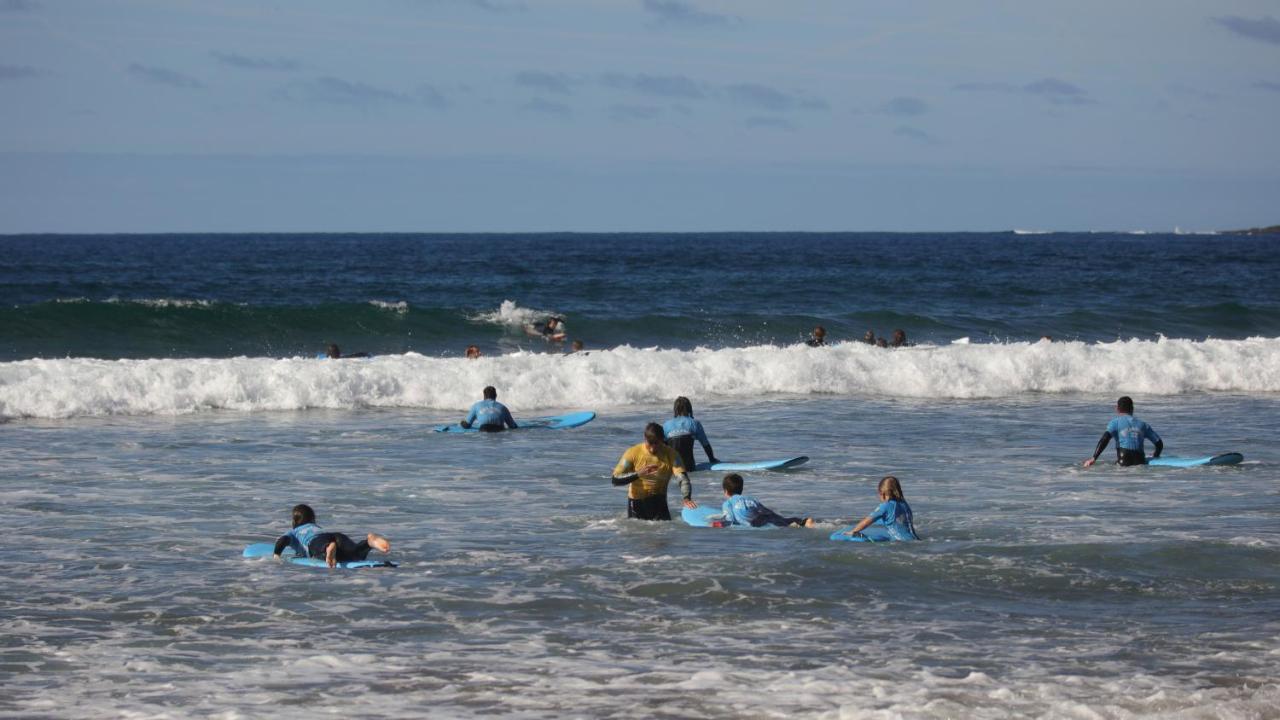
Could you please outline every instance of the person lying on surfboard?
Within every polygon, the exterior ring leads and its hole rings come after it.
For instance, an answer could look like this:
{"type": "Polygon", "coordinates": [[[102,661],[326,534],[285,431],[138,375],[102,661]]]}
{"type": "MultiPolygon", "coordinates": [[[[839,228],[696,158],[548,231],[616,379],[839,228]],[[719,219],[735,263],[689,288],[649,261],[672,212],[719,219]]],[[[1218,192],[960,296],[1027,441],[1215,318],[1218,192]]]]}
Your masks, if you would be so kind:
{"type": "Polygon", "coordinates": [[[764,506],[752,496],[742,495],[744,484],[742,476],[733,472],[724,476],[722,483],[725,499],[722,508],[725,523],[731,525],[745,525],[753,527],[768,525],[783,527],[802,527],[811,528],[816,525],[812,517],[784,517],[764,506]]]}
{"type": "Polygon", "coordinates": [[[496,432],[504,430],[508,427],[513,429],[518,427],[509,410],[505,405],[496,401],[496,389],[492,386],[487,386],[482,391],[484,399],[472,405],[466,418],[459,423],[462,428],[468,429],[475,425],[476,429],[482,432],[496,432]]]}
{"type": "Polygon", "coordinates": [[[679,454],[666,444],[662,427],[656,423],[647,423],[644,432],[644,442],[631,447],[622,456],[612,473],[612,485],[628,487],[628,518],[669,521],[671,518],[666,498],[669,481],[673,475],[678,476],[684,506],[692,509],[698,507],[691,497],[692,485],[679,454]]]}
{"type": "Polygon", "coordinates": [[[718,463],[701,423],[693,417],[691,403],[687,397],[681,396],[675,399],[672,419],[665,422],[662,427],[666,439],[666,443],[678,452],[685,468],[691,470],[695,468],[693,446],[695,438],[701,445],[710,464],[718,463]]]}
{"type": "Polygon", "coordinates": [[[1111,420],[1099,441],[1091,458],[1083,462],[1084,467],[1092,466],[1114,436],[1116,441],[1117,463],[1122,466],[1141,465],[1147,463],[1143,442],[1148,439],[1154,443],[1153,459],[1160,457],[1163,447],[1163,441],[1149,424],[1133,416],[1134,408],[1133,400],[1128,396],[1122,396],[1117,401],[1115,410],[1119,415],[1111,420]]]}
{"type": "Polygon", "coordinates": [[[546,340],[550,342],[562,342],[566,337],[566,331],[562,317],[552,316],[547,318],[544,322],[533,324],[531,328],[533,334],[542,336],[546,340]]]}
{"type": "Polygon", "coordinates": [[[856,536],[874,523],[881,525],[893,540],[920,540],[913,525],[913,513],[905,499],[899,480],[894,476],[884,476],[878,486],[878,494],[881,502],[874,510],[844,534],[856,536]]]}
{"type": "Polygon", "coordinates": [[[273,556],[276,560],[281,560],[281,553],[287,548],[292,547],[296,555],[301,557],[324,558],[330,568],[336,567],[338,562],[364,561],[372,548],[387,554],[390,549],[390,543],[384,536],[369,532],[365,539],[357,543],[343,533],[327,532],[317,525],[315,513],[309,505],[299,504],[292,508],[292,529],[276,540],[273,556]]]}
{"type": "Polygon", "coordinates": [[[366,358],[370,355],[365,352],[360,352],[347,354],[343,354],[337,344],[331,343],[327,347],[324,356],[330,359],[359,358],[366,358]]]}

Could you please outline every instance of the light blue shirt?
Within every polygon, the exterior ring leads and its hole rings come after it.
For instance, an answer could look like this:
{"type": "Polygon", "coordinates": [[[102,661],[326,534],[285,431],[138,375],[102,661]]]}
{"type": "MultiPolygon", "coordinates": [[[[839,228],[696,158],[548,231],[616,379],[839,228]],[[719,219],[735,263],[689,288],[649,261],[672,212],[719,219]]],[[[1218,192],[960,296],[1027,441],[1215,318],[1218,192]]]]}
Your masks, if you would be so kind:
{"type": "Polygon", "coordinates": [[[290,546],[299,557],[308,557],[308,547],[312,539],[324,532],[319,526],[313,523],[307,523],[293,528],[286,533],[290,539],[290,546]]]}
{"type": "Polygon", "coordinates": [[[703,446],[710,445],[705,433],[702,424],[691,416],[678,416],[666,421],[663,425],[664,434],[668,438],[672,438],[692,435],[703,446]]]}
{"type": "Polygon", "coordinates": [[[486,399],[475,403],[471,408],[465,420],[467,424],[473,427],[488,425],[504,426],[512,428],[518,427],[507,407],[495,400],[486,399]]]}
{"type": "Polygon", "coordinates": [[[1106,430],[1112,437],[1120,448],[1132,451],[1144,452],[1144,439],[1154,443],[1162,441],[1159,436],[1146,422],[1129,415],[1125,414],[1113,418],[1109,423],[1106,430]]]}
{"type": "Polygon", "coordinates": [[[919,538],[914,528],[912,511],[909,505],[904,501],[895,500],[891,499],[883,502],[870,514],[873,524],[881,525],[894,540],[918,540],[919,538]]]}
{"type": "Polygon", "coordinates": [[[722,508],[725,522],[730,524],[752,526],[754,521],[758,516],[770,512],[759,501],[750,496],[740,494],[735,495],[724,501],[722,508]]]}

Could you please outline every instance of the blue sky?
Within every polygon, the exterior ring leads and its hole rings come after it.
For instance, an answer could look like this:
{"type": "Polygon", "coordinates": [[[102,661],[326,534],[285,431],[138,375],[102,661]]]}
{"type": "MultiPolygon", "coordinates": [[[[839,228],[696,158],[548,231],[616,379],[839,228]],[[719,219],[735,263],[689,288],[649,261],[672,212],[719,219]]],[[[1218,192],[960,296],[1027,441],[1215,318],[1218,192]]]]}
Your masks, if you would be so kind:
{"type": "Polygon", "coordinates": [[[1280,223],[1280,2],[1040,2],[688,0],[395,0],[263,2],[0,0],[0,232],[335,231],[932,230],[1203,230],[1280,223]]]}

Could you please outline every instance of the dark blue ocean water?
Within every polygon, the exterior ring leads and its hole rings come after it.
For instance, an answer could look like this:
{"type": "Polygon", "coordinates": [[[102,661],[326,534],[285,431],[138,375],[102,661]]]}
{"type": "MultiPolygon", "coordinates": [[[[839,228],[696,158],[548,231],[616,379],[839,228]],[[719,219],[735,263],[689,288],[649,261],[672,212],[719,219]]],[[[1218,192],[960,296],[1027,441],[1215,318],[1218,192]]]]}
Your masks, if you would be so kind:
{"type": "Polygon", "coordinates": [[[1271,240],[1244,237],[1101,234],[772,234],[298,235],[10,236],[0,237],[0,359],[43,357],[147,358],[311,355],[330,341],[352,351],[454,355],[473,342],[489,353],[543,347],[524,336],[519,323],[554,313],[565,317],[570,335],[591,347],[721,348],[798,342],[816,323],[826,326],[833,340],[860,338],[868,328],[885,337],[899,327],[913,340],[938,344],[968,336],[976,342],[1035,340],[1043,335],[1082,340],[1280,337],[1280,259],[1271,240]]]}
{"type": "MultiPolygon", "coordinates": [[[[1280,704],[1280,448],[1280,263],[1269,240],[1212,236],[1006,235],[95,236],[0,237],[0,507],[8,537],[32,542],[7,558],[0,590],[0,717],[417,717],[1272,718],[1280,704]],[[625,494],[607,476],[647,423],[670,418],[674,396],[688,395],[720,459],[739,462],[804,454],[810,462],[786,473],[747,473],[747,491],[778,512],[818,517],[820,529],[716,530],[625,520],[625,494]],[[312,503],[326,529],[388,535],[396,570],[331,573],[240,557],[242,547],[279,536],[296,502],[312,503]],[[1224,468],[1083,467],[1122,393],[1132,395],[1173,456],[1243,452],[1245,463],[1224,468]],[[900,478],[924,541],[875,545],[829,542],[828,534],[876,507],[876,481],[889,472],[900,478]],[[458,420],[489,384],[519,419],[590,408],[600,416],[581,428],[466,435],[431,432],[434,425],[458,420]],[[526,334],[524,326],[556,313],[589,351],[573,354],[526,334]],[[885,350],[855,342],[869,327],[881,336],[902,327],[915,345],[885,350]],[[376,357],[342,362],[314,358],[329,341],[376,357]],[[819,322],[835,344],[814,349],[799,342],[819,322]],[[468,343],[481,345],[482,359],[461,356],[468,343]]],[[[719,472],[693,475],[693,499],[711,505],[723,500],[719,472]]]]}

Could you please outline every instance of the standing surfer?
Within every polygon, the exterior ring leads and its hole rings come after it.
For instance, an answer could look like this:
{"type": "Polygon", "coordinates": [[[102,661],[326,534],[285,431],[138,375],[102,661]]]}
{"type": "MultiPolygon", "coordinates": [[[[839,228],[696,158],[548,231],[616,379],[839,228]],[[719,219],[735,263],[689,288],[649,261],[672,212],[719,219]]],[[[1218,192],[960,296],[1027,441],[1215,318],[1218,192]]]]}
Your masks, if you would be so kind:
{"type": "Polygon", "coordinates": [[[673,475],[678,475],[684,507],[693,508],[698,506],[691,498],[692,485],[679,454],[673,449],[665,444],[662,426],[655,423],[648,423],[644,432],[644,442],[631,447],[622,456],[612,474],[613,486],[628,486],[628,518],[647,520],[671,520],[666,498],[669,481],[673,475]]]}

